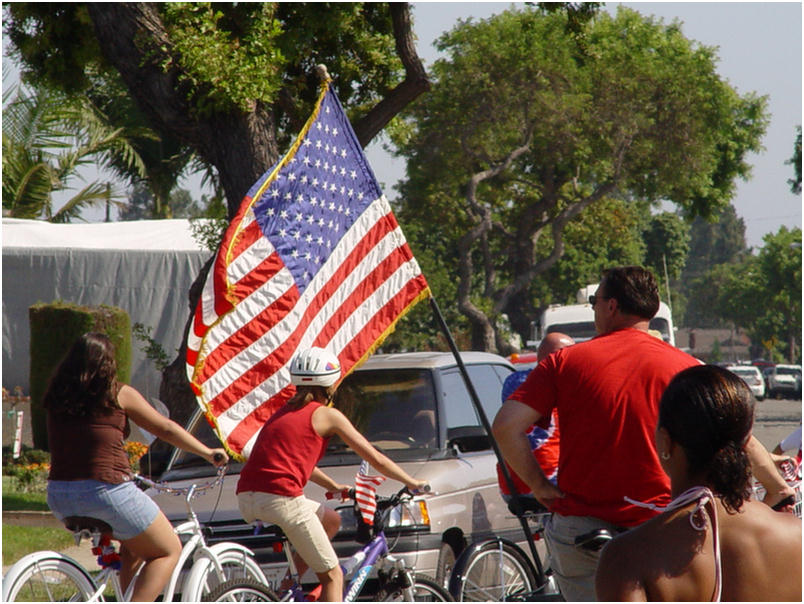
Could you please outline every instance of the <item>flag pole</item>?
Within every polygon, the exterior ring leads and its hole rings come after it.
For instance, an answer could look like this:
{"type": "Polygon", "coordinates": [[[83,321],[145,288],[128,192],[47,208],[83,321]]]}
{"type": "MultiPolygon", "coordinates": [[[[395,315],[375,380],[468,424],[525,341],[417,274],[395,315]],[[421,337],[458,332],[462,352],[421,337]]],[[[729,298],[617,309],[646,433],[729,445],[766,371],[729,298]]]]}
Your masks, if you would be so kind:
{"type": "Polygon", "coordinates": [[[431,308],[453,354],[468,391],[473,404],[482,424],[488,435],[494,452],[499,464],[504,478],[511,494],[513,509],[519,520],[526,537],[533,560],[540,578],[545,579],[543,570],[527,520],[524,518],[521,503],[517,494],[517,490],[491,429],[491,425],[485,412],[480,402],[479,397],[469,376],[458,349],[434,296],[430,295],[431,308]]]}

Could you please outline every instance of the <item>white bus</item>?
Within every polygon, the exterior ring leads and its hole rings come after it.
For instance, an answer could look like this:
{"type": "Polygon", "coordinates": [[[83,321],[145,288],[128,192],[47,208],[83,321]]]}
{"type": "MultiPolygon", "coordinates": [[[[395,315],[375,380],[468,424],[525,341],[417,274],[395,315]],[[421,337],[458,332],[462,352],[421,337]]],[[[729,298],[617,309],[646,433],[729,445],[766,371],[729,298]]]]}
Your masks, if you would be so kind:
{"type": "MultiPolygon", "coordinates": [[[[588,340],[596,335],[594,323],[594,312],[588,301],[588,296],[597,290],[598,284],[592,284],[578,290],[577,297],[578,303],[573,305],[551,305],[543,312],[538,321],[531,322],[531,339],[526,343],[530,347],[535,348],[547,333],[556,332],[564,333],[572,337],[577,342],[588,340]]],[[[675,341],[674,328],[670,309],[664,302],[660,302],[659,310],[655,316],[650,322],[650,329],[658,332],[664,340],[675,347],[675,341]]]]}

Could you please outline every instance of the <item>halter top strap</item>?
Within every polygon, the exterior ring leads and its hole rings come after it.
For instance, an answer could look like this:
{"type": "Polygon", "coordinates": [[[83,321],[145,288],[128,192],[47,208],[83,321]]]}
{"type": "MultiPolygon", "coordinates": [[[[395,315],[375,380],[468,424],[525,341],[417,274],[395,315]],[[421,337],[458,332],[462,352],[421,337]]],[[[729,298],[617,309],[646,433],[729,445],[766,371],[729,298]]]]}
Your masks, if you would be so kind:
{"type": "Polygon", "coordinates": [[[716,583],[712,601],[719,602],[721,598],[722,586],[722,575],[717,513],[714,495],[709,488],[702,486],[695,486],[680,494],[665,507],[649,503],[640,502],[627,497],[623,497],[627,502],[639,507],[650,509],[660,512],[666,512],[681,508],[697,501],[695,508],[690,512],[689,519],[691,526],[697,531],[706,531],[706,519],[707,505],[711,511],[715,560],[716,583]]]}

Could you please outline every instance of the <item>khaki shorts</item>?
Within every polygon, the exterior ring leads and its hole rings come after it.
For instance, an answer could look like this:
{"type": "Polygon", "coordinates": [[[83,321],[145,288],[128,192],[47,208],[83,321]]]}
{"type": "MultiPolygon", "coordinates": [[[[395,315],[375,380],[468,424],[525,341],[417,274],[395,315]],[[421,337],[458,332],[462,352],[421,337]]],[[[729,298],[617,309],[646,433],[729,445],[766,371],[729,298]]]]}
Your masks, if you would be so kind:
{"type": "Polygon", "coordinates": [[[332,545],[321,523],[324,512],[324,505],[307,499],[303,496],[289,497],[268,493],[247,491],[239,493],[238,498],[240,512],[246,522],[251,523],[258,519],[266,524],[275,524],[281,528],[296,551],[315,573],[324,573],[336,567],[339,562],[332,545]]]}

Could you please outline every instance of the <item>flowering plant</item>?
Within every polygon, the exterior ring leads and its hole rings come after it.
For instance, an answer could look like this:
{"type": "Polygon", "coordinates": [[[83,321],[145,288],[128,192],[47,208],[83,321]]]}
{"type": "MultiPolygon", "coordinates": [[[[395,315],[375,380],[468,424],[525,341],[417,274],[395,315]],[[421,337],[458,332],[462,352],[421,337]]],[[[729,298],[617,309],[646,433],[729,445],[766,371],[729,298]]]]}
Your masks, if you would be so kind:
{"type": "Polygon", "coordinates": [[[148,450],[148,446],[142,443],[135,441],[127,441],[124,446],[129,458],[130,466],[133,472],[138,472],[140,468],[139,462],[141,458],[148,450]]]}

